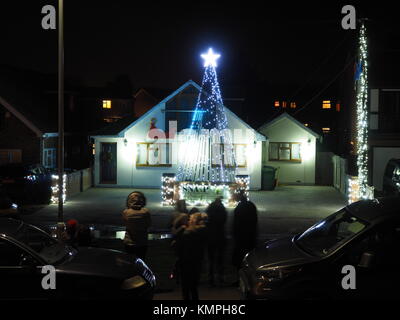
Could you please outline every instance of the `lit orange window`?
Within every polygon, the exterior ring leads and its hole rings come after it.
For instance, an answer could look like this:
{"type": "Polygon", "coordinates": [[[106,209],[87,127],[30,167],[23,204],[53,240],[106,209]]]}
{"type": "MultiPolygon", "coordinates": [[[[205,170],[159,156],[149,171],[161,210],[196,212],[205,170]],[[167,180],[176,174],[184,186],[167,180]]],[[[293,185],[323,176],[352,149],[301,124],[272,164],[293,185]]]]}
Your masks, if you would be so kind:
{"type": "Polygon", "coordinates": [[[323,101],[322,108],[325,109],[331,109],[331,101],[329,100],[325,100],[327,101],[323,101]]]}
{"type": "Polygon", "coordinates": [[[280,102],[279,101],[275,101],[274,104],[275,107],[280,107],[280,102]]]}
{"type": "Polygon", "coordinates": [[[282,108],[286,108],[287,104],[286,100],[285,102],[284,100],[282,103],[282,108]]]}
{"type": "Polygon", "coordinates": [[[296,103],[295,102],[291,102],[290,104],[290,108],[296,108],[296,103]]]}
{"type": "Polygon", "coordinates": [[[340,103],[337,103],[336,106],[336,110],[338,113],[339,111],[340,113],[341,107],[340,103]]]}
{"type": "Polygon", "coordinates": [[[329,133],[331,129],[329,128],[322,128],[323,133],[329,133]]]}
{"type": "Polygon", "coordinates": [[[103,109],[111,109],[111,100],[103,100],[103,109]]]}

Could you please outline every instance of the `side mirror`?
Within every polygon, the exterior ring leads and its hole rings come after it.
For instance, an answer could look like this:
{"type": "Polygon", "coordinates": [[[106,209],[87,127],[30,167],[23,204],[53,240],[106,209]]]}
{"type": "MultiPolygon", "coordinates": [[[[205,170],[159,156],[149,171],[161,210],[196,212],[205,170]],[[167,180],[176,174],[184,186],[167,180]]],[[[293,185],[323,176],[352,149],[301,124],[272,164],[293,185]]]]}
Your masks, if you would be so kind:
{"type": "Polygon", "coordinates": [[[361,257],[358,266],[364,268],[371,268],[373,265],[375,258],[375,254],[372,252],[364,252],[361,257]]]}

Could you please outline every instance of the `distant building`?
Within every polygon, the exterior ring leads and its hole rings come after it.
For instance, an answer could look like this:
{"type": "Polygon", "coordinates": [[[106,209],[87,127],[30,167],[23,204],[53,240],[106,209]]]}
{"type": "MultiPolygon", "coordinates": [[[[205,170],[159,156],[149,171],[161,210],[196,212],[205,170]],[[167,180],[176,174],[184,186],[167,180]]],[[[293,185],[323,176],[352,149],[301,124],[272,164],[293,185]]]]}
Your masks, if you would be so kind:
{"type": "Polygon", "coordinates": [[[377,191],[382,191],[383,176],[386,164],[392,158],[396,158],[400,159],[400,88],[374,88],[370,90],[369,128],[368,142],[370,151],[369,160],[370,158],[370,180],[377,191]]]}

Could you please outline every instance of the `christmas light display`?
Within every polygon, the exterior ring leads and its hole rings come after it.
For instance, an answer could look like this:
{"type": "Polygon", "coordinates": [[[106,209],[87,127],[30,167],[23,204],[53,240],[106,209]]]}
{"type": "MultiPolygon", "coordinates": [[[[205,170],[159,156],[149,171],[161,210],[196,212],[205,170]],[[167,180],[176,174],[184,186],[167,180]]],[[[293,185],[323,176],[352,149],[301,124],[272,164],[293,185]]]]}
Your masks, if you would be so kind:
{"type": "Polygon", "coordinates": [[[359,199],[367,199],[369,194],[368,179],[368,110],[367,106],[368,98],[368,53],[366,31],[364,23],[360,26],[359,44],[358,59],[356,71],[356,87],[357,95],[356,99],[357,113],[357,156],[358,178],[359,199]]]}
{"type": "Polygon", "coordinates": [[[220,56],[210,48],[207,54],[200,55],[205,61],[204,65],[205,69],[201,90],[199,94],[191,125],[189,129],[184,131],[181,138],[179,155],[181,154],[177,177],[177,181],[205,182],[218,183],[231,183],[235,182],[236,162],[234,158],[234,153],[231,133],[228,129],[228,123],[217,78],[216,69],[216,61],[220,56]]]}
{"type": "MultiPolygon", "coordinates": [[[[58,203],[58,199],[59,187],[58,182],[59,176],[57,175],[52,175],[52,183],[51,190],[52,188],[51,202],[52,204],[56,204],[58,203]]],[[[63,176],[63,190],[62,194],[63,202],[64,204],[66,201],[66,183],[67,177],[65,173],[63,176]]]]}
{"type": "Polygon", "coordinates": [[[168,174],[164,173],[161,178],[162,184],[162,204],[165,205],[173,205],[175,202],[174,196],[175,188],[175,183],[176,179],[175,178],[175,174],[168,174]]]}

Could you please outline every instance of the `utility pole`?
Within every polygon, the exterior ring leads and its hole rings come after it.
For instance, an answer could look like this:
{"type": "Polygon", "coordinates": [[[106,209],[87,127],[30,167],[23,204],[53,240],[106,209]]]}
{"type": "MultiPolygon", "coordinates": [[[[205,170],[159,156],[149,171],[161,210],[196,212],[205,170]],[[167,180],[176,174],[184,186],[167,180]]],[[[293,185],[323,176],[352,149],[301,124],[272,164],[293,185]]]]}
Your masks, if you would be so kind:
{"type": "Polygon", "coordinates": [[[63,26],[64,28],[63,13],[63,0],[58,0],[58,215],[57,226],[58,236],[64,229],[63,204],[64,183],[63,185],[64,179],[64,33],[63,26]]]}

